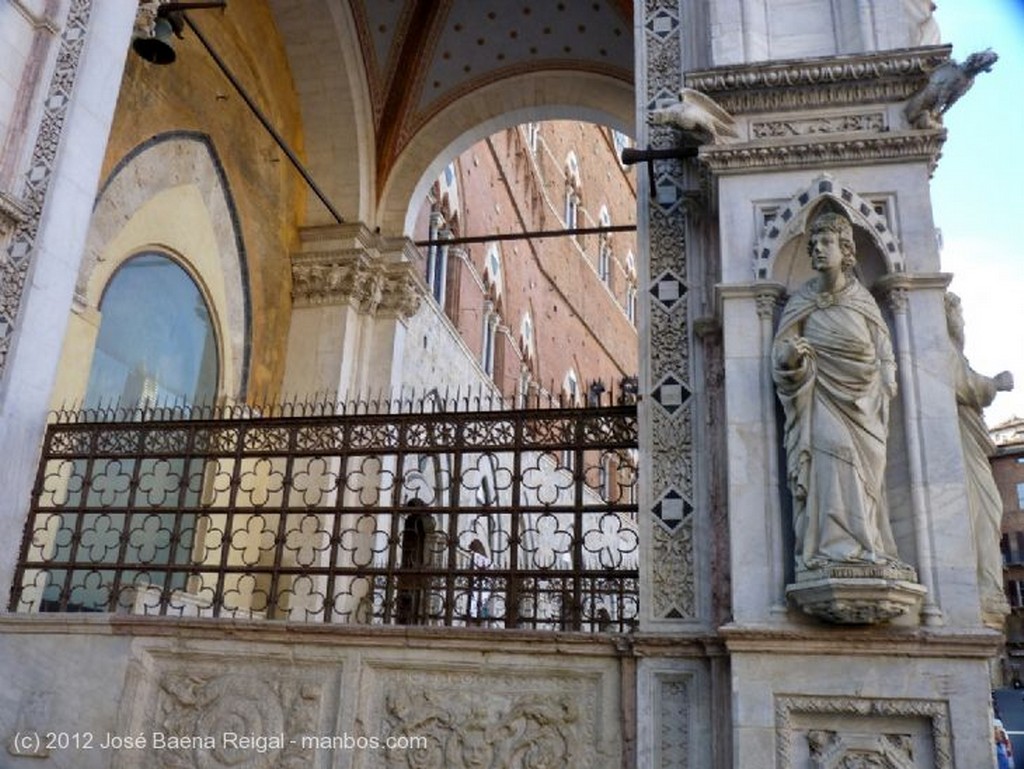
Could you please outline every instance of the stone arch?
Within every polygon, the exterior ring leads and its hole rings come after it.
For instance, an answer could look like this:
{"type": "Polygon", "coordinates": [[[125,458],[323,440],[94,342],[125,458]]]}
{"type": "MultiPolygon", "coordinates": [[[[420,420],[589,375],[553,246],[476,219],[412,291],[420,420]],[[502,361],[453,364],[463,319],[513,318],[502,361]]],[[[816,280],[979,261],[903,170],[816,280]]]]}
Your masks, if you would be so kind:
{"type": "Polygon", "coordinates": [[[241,400],[244,396],[249,374],[251,309],[246,252],[231,191],[215,149],[205,133],[173,132],[154,137],[130,151],[115,167],[102,186],[96,202],[76,285],[76,310],[81,314],[98,313],[103,291],[118,268],[128,259],[146,250],[166,251],[193,278],[207,303],[216,334],[220,364],[219,393],[241,400]]]}
{"type": "Polygon", "coordinates": [[[806,231],[808,216],[828,200],[841,207],[851,218],[859,237],[869,239],[872,249],[882,260],[881,271],[887,273],[905,271],[905,260],[896,238],[884,216],[876,212],[872,204],[848,186],[835,179],[830,174],[822,174],[778,211],[774,219],[764,227],[755,250],[755,275],[758,280],[779,279],[783,261],[792,256],[790,252],[795,239],[806,231]]]}
{"type": "MultiPolygon", "coordinates": [[[[369,88],[356,26],[349,3],[317,0],[302,3],[301,8],[286,8],[286,3],[269,0],[286,52],[300,106],[304,140],[303,155],[304,163],[327,197],[348,220],[371,222],[375,217],[376,174],[372,107],[369,88]],[[324,62],[336,62],[331,67],[324,62]]],[[[334,218],[306,191],[309,201],[306,225],[331,224],[334,218]]]]}
{"type": "Polygon", "coordinates": [[[412,233],[420,202],[450,160],[477,142],[498,131],[529,121],[567,119],[598,123],[634,135],[634,94],[632,85],[610,76],[566,71],[562,72],[540,72],[508,78],[473,91],[445,108],[421,129],[399,156],[384,186],[379,207],[379,225],[384,233],[412,233]]]}

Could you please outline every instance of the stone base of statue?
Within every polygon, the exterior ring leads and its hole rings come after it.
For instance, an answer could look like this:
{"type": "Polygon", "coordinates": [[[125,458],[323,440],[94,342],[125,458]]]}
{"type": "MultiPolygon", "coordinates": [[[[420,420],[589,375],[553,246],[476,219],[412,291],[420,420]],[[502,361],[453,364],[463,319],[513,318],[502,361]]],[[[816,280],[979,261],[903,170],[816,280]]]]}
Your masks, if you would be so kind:
{"type": "Polygon", "coordinates": [[[910,566],[900,563],[878,564],[832,564],[813,569],[797,570],[796,582],[787,586],[786,595],[805,613],[834,624],[879,624],[917,610],[927,590],[917,582],[917,572],[910,566]]]}

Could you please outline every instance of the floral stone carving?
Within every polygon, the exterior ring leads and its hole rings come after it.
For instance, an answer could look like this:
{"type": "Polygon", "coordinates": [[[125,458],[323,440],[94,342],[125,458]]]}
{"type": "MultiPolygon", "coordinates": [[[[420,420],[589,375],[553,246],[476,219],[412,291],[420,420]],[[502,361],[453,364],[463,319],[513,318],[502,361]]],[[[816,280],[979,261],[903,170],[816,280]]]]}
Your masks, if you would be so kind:
{"type": "Polygon", "coordinates": [[[573,677],[540,679],[507,674],[491,675],[453,671],[444,675],[409,673],[391,678],[382,691],[380,715],[389,743],[398,747],[375,754],[373,765],[396,769],[576,769],[617,764],[617,750],[613,761],[601,751],[601,732],[596,721],[601,707],[593,692],[593,679],[573,677]]]}

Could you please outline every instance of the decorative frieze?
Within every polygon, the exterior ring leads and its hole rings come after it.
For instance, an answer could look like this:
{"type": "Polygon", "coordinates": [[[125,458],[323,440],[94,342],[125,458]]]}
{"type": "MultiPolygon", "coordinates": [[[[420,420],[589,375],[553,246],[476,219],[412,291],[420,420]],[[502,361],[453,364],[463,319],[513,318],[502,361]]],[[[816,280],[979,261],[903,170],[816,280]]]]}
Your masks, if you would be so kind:
{"type": "Polygon", "coordinates": [[[951,52],[949,45],[908,50],[890,51],[871,54],[730,66],[686,74],[685,84],[710,96],[728,112],[738,114],[821,108],[868,103],[894,103],[906,100],[927,83],[930,72],[948,60],[951,52]]]}
{"type": "Polygon", "coordinates": [[[807,117],[778,120],[755,121],[750,124],[750,134],[753,139],[770,139],[800,136],[843,133],[881,132],[888,129],[885,112],[874,112],[812,117],[807,117]]]}
{"type": "MultiPolygon", "coordinates": [[[[130,666],[123,695],[118,734],[143,736],[146,740],[145,753],[150,759],[144,766],[264,769],[287,766],[313,766],[320,745],[309,737],[326,733],[326,713],[341,666],[326,671],[323,666],[281,658],[260,660],[216,653],[180,654],[154,650],[145,652],[130,666]]],[[[140,750],[121,749],[112,751],[114,769],[136,768],[140,750]]]]}
{"type": "Polygon", "coordinates": [[[714,172],[719,174],[738,173],[762,169],[818,168],[832,166],[845,166],[917,160],[927,162],[931,168],[936,164],[946,136],[945,129],[924,131],[892,132],[867,135],[819,135],[811,139],[802,136],[786,139],[701,147],[699,157],[714,172]]]}

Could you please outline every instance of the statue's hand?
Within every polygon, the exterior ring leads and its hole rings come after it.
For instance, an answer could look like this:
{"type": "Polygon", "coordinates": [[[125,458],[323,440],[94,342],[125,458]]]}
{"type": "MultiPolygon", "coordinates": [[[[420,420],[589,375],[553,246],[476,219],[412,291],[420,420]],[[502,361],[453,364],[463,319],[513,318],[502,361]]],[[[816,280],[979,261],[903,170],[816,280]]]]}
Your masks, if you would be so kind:
{"type": "Polygon", "coordinates": [[[1012,373],[1009,371],[1003,371],[996,375],[993,379],[997,391],[1010,392],[1014,387],[1014,379],[1012,373]]]}
{"type": "Polygon", "coordinates": [[[814,348],[806,338],[798,336],[787,340],[784,352],[784,363],[786,368],[793,369],[799,367],[805,358],[814,356],[814,348]]]}

